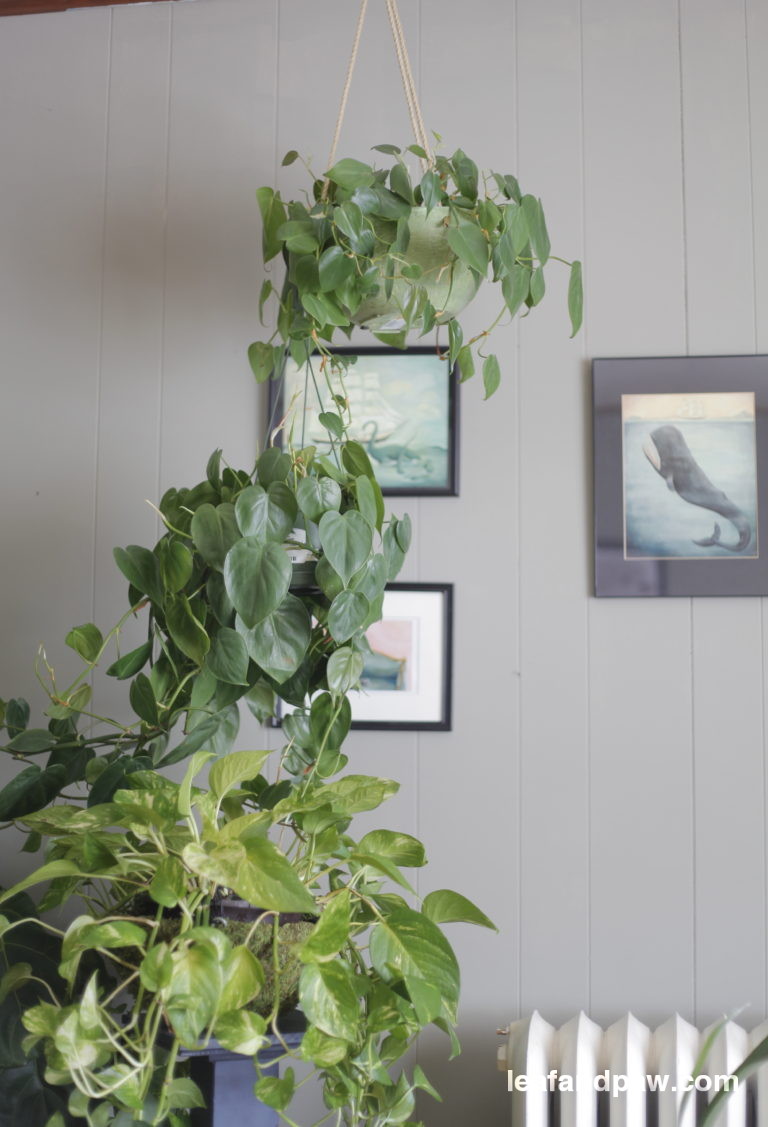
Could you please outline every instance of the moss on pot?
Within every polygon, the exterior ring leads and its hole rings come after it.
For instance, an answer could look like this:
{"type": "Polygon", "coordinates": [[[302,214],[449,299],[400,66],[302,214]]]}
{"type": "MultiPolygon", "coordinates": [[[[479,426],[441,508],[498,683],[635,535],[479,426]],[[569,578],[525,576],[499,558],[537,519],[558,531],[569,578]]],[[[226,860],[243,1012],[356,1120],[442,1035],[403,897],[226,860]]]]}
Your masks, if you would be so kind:
{"type": "MultiPolygon", "coordinates": [[[[273,915],[257,922],[255,929],[252,922],[216,919],[213,925],[221,928],[234,945],[247,945],[250,951],[259,959],[265,973],[265,982],[261,991],[249,1007],[263,1016],[269,1015],[273,1007],[276,988],[275,977],[275,961],[273,949],[273,915]]],[[[278,926],[277,963],[278,979],[277,988],[279,999],[278,1013],[282,1014],[296,1007],[299,994],[299,979],[303,965],[297,956],[293,953],[295,945],[305,940],[314,928],[315,921],[308,918],[296,918],[292,916],[278,926]]]]}

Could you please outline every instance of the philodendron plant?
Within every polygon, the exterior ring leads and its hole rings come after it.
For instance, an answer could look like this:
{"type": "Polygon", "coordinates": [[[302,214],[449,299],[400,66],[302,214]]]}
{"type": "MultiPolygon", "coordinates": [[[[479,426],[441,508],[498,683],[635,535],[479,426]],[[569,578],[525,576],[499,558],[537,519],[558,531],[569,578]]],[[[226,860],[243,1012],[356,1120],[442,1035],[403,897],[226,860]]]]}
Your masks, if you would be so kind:
{"type": "MultiPolygon", "coordinates": [[[[425,334],[447,323],[447,349],[451,363],[457,362],[464,381],[481,365],[486,398],[500,385],[500,366],[496,355],[484,351],[487,336],[497,324],[539,304],[545,295],[544,267],[553,257],[541,201],[531,194],[523,194],[514,175],[481,172],[461,149],[449,157],[436,155],[418,182],[413,183],[400,148],[383,144],[373,148],[394,158],[391,167],[380,169],[354,159],[341,159],[321,179],[312,175],[310,193],[304,200],[284,201],[277,191],[265,186],[256,192],[263,219],[263,251],[265,264],[281,254],[287,271],[281,288],[266,280],[262,289],[261,309],[272,295],[278,298],[277,327],[270,339],[252,344],[249,354],[255,377],[261,382],[281,372],[286,350],[301,368],[314,352],[333,353],[333,339],[339,332],[349,336],[355,326],[369,327],[383,343],[402,349],[409,333],[425,334]],[[491,326],[467,339],[457,318],[489,272],[500,290],[500,309],[491,326]]],[[[570,268],[568,303],[573,336],[579,329],[582,317],[581,263],[558,259],[570,268]]],[[[426,160],[426,152],[413,144],[406,150],[426,160]]],[[[282,163],[292,164],[299,156],[291,150],[282,163]]]]}
{"type": "MultiPolygon", "coordinates": [[[[273,1029],[280,1037],[286,978],[293,973],[308,1027],[296,1055],[320,1071],[330,1120],[352,1126],[412,1123],[415,1089],[433,1090],[422,1071],[394,1068],[422,1027],[434,1023],[454,1042],[460,971],[440,924],[457,919],[492,927],[483,913],[457,892],[437,890],[419,900],[402,869],[425,864],[423,845],[410,835],[381,828],[354,834],[354,815],[374,810],[398,788],[392,780],[349,773],[342,746],[351,724],[350,696],[363,670],[366,628],[380,617],[384,588],[401,567],[410,537],[408,519],[386,518],[381,493],[362,447],[342,441],[329,458],[268,448],[251,474],[222,467],[218,453],[209,462],[206,480],[191,489],[167,492],[159,507],[167,530],[154,548],[116,549],[116,560],[129,584],[129,615],[145,616],[146,642],[122,653],[120,624],[105,637],[92,622],[75,628],[66,639],[83,660],[82,673],[65,689],[43,656],[39,670],[49,693],[48,726],[29,728],[29,706],[18,698],[5,705],[6,750],[22,770],[0,794],[0,815],[26,832],[30,851],[46,845],[42,866],[0,897],[0,946],[7,968],[0,984],[11,1064],[25,1054],[37,1104],[49,1112],[48,1127],[85,1120],[89,1127],[186,1124],[203,1097],[187,1074],[182,1049],[217,1041],[254,1059],[273,1029]],[[234,750],[241,701],[263,720],[274,716],[277,694],[286,704],[281,751],[234,750]],[[107,674],[127,682],[134,720],[120,723],[95,714],[89,699],[88,676],[107,662],[107,674]],[[84,909],[64,931],[40,921],[27,890],[48,881],[40,912],[78,896],[84,909]],[[234,896],[264,910],[258,920],[232,930],[220,916],[220,900],[234,896]],[[163,769],[189,758],[182,783],[169,780],[163,769]],[[284,927],[282,912],[305,922],[300,933],[284,927]]],[[[280,1078],[255,1077],[257,1094],[290,1124],[296,1074],[287,1061],[280,1078]]]]}

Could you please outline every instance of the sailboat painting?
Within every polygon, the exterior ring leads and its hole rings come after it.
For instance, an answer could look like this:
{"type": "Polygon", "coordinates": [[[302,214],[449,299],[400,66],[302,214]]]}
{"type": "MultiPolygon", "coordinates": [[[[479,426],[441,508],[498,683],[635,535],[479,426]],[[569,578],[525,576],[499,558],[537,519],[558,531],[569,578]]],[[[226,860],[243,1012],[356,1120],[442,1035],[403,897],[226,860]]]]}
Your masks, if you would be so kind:
{"type": "Polygon", "coordinates": [[[358,357],[344,372],[322,370],[319,356],[302,368],[289,359],[270,408],[273,428],[282,421],[282,441],[294,447],[317,446],[318,453],[331,454],[330,434],[318,418],[322,412],[338,414],[346,426],[346,437],[361,444],[367,452],[383,492],[390,495],[457,495],[457,433],[458,427],[457,378],[446,357],[432,348],[411,348],[400,352],[389,348],[364,348],[335,351],[342,355],[358,357]]]}

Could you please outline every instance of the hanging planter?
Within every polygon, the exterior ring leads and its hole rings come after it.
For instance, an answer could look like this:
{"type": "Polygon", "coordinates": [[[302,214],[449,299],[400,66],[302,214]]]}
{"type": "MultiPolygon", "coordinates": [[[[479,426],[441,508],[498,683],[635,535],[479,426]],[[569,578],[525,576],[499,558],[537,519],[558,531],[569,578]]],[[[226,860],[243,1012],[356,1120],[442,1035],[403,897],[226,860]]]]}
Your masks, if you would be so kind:
{"type": "MultiPolygon", "coordinates": [[[[434,156],[420,180],[413,184],[401,150],[388,144],[374,147],[396,158],[390,168],[379,169],[354,159],[341,159],[329,169],[325,181],[313,180],[314,205],[284,200],[272,188],[260,188],[258,196],[263,218],[265,263],[282,254],[287,269],[280,294],[268,280],[263,286],[261,305],[273,294],[279,299],[276,331],[270,341],[253,343],[248,354],[259,382],[280,373],[286,349],[300,367],[314,351],[332,355],[334,336],[362,325],[384,343],[403,348],[411,332],[422,336],[447,322],[449,360],[458,363],[463,380],[472,376],[478,366],[478,349],[498,322],[539,305],[545,295],[545,266],[553,257],[541,202],[532,194],[523,194],[514,176],[494,172],[481,175],[476,164],[460,149],[452,157],[434,156]],[[500,311],[490,326],[467,341],[457,318],[489,274],[500,291],[500,311]]],[[[573,336],[579,329],[582,315],[581,263],[558,259],[570,268],[568,303],[573,336]]],[[[480,355],[487,397],[498,387],[501,369],[494,354],[480,355]]],[[[405,151],[420,156],[427,151],[413,144],[405,151]]],[[[298,155],[290,152],[283,163],[292,163],[298,155]]]]}
{"type": "MultiPolygon", "coordinates": [[[[479,351],[492,327],[540,304],[545,294],[544,268],[553,256],[541,202],[535,195],[522,193],[515,176],[494,172],[482,173],[461,148],[450,157],[432,153],[421,114],[395,1],[386,1],[416,143],[404,150],[392,145],[377,145],[373,148],[395,159],[390,167],[378,168],[355,159],[334,159],[367,5],[363,0],[327,170],[322,179],[313,174],[310,201],[282,199],[277,191],[265,186],[256,192],[263,219],[264,263],[281,255],[287,269],[282,289],[265,280],[259,308],[273,295],[278,299],[277,327],[270,340],[252,343],[248,356],[258,381],[280,375],[287,352],[300,367],[316,352],[333,357],[334,336],[361,326],[392,347],[404,348],[409,334],[423,335],[447,323],[449,360],[459,364],[462,379],[469,379],[481,365],[487,399],[501,382],[497,356],[479,351]],[[457,318],[489,275],[499,291],[500,311],[489,327],[467,340],[457,318]],[[413,182],[404,154],[413,154],[421,163],[421,177],[413,182]]],[[[573,336],[581,325],[583,300],[580,262],[558,259],[570,269],[568,308],[573,336]]],[[[282,161],[285,166],[300,158],[291,150],[282,161]]]]}
{"type": "Polygon", "coordinates": [[[407,219],[408,245],[403,257],[403,264],[395,264],[390,295],[386,272],[380,280],[378,293],[364,300],[351,317],[355,324],[379,333],[401,332],[407,325],[406,311],[411,297],[414,280],[418,281],[435,313],[435,324],[444,324],[457,316],[476,295],[482,280],[480,274],[464,263],[452,249],[449,240],[449,207],[434,207],[430,212],[424,205],[412,209],[407,219]]]}

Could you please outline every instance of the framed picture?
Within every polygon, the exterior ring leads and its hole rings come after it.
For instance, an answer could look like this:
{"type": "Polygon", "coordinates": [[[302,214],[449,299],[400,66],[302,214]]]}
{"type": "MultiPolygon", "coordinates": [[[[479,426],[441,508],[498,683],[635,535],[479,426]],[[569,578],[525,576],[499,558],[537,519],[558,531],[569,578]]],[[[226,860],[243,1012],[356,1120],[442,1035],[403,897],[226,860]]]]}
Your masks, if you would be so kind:
{"type": "MultiPolygon", "coordinates": [[[[382,619],[367,630],[366,636],[370,649],[361,678],[361,689],[349,693],[353,729],[449,731],[451,727],[452,697],[452,645],[453,585],[438,583],[391,583],[385,591],[382,619]]],[[[273,724],[279,725],[283,706],[279,701],[279,712],[273,724]]]]}
{"type": "Polygon", "coordinates": [[[353,729],[451,730],[452,620],[453,585],[449,584],[393,583],[385,591],[382,619],[365,633],[371,652],[366,659],[361,681],[361,689],[350,694],[353,729]]]}
{"type": "Polygon", "coordinates": [[[332,396],[342,396],[349,404],[349,437],[362,444],[368,453],[384,495],[455,496],[458,492],[458,437],[459,419],[457,371],[432,347],[415,347],[400,351],[385,346],[338,350],[338,354],[358,357],[343,376],[337,373],[328,381],[318,373],[319,360],[301,368],[289,357],[282,378],[270,383],[270,418],[273,424],[285,418],[280,437],[287,435],[294,446],[315,445],[321,454],[330,452],[329,433],[319,421],[321,412],[338,410],[332,396]]]}
{"type": "Polygon", "coordinates": [[[597,596],[705,596],[768,595],[768,356],[595,359],[593,363],[595,561],[595,592],[597,596]]]}

